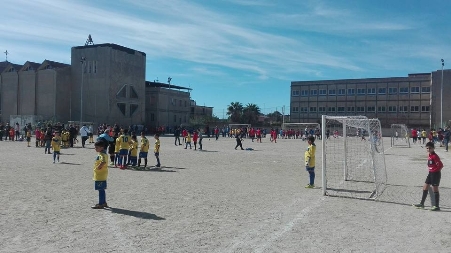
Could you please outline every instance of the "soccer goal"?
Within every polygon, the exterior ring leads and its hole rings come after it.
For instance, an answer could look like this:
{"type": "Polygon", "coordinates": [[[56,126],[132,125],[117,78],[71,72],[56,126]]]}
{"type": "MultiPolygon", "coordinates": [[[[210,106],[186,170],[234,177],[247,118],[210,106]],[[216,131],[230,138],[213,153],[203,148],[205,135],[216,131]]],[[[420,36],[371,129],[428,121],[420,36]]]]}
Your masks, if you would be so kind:
{"type": "Polygon", "coordinates": [[[338,133],[339,138],[324,138],[322,142],[322,189],[324,195],[364,199],[375,199],[382,194],[385,189],[387,180],[380,121],[377,119],[369,119],[364,116],[332,116],[322,115],[322,132],[324,136],[327,130],[338,133]]]}
{"type": "Polygon", "coordinates": [[[244,128],[248,129],[251,128],[251,124],[229,124],[229,129],[240,129],[244,128]]]}
{"type": "Polygon", "coordinates": [[[409,132],[407,126],[404,124],[392,124],[391,127],[391,147],[409,147],[410,149],[410,143],[409,132]]]}

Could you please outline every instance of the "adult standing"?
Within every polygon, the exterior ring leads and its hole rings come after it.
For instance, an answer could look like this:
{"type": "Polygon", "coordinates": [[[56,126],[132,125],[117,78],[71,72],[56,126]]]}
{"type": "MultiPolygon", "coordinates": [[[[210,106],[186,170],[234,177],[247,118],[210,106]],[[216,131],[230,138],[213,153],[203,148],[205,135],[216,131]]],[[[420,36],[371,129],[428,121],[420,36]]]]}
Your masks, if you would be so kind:
{"type": "Polygon", "coordinates": [[[444,140],[445,152],[448,152],[448,147],[451,135],[450,127],[446,127],[446,128],[443,134],[444,136],[444,140]]]}
{"type": "Polygon", "coordinates": [[[18,141],[20,137],[20,126],[18,122],[16,122],[15,125],[14,130],[15,128],[15,140],[18,141]]]}
{"type": "Polygon", "coordinates": [[[77,133],[76,128],[72,125],[70,123],[69,128],[69,137],[70,147],[73,147],[74,141],[76,139],[77,133]]]}
{"type": "Polygon", "coordinates": [[[89,133],[89,129],[87,128],[86,124],[82,124],[84,125],[81,127],[79,132],[81,137],[82,142],[82,146],[83,148],[85,147],[85,143],[88,138],[89,133]]]}
{"type": "Polygon", "coordinates": [[[214,130],[215,138],[217,140],[218,140],[219,134],[219,129],[217,125],[214,130]]]}
{"type": "Polygon", "coordinates": [[[181,132],[180,127],[177,127],[174,132],[175,142],[176,147],[178,145],[181,145],[180,140],[180,134],[181,132]],[[177,143],[178,140],[178,144],[177,143]]]}

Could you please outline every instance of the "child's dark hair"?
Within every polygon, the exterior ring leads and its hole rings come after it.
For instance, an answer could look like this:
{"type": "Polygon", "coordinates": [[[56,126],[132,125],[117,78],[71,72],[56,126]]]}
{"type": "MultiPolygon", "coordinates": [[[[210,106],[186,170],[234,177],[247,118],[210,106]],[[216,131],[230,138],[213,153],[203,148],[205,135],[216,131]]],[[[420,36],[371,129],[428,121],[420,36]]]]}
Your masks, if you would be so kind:
{"type": "Polygon", "coordinates": [[[425,146],[428,147],[435,148],[434,145],[434,143],[432,142],[428,142],[428,144],[427,142],[425,146]]]}
{"type": "Polygon", "coordinates": [[[156,132],[155,137],[159,137],[160,135],[161,134],[157,133],[156,132]]]}
{"type": "Polygon", "coordinates": [[[94,145],[96,147],[104,147],[105,146],[104,141],[103,141],[99,140],[101,141],[96,141],[94,145]]]}
{"type": "Polygon", "coordinates": [[[315,140],[315,137],[311,136],[307,138],[309,139],[308,140],[312,142],[313,144],[315,140]]]}

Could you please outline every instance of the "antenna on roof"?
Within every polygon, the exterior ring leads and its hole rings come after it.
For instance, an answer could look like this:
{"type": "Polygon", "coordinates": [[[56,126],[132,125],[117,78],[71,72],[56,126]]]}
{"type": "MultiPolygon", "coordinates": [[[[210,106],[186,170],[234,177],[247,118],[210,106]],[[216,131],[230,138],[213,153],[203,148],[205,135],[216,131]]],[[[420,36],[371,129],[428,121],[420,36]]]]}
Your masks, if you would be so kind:
{"type": "Polygon", "coordinates": [[[94,43],[92,39],[91,34],[90,35],[89,33],[88,38],[86,41],[85,46],[92,45],[94,45],[94,43]]]}
{"type": "Polygon", "coordinates": [[[9,54],[7,50],[4,52],[6,56],[6,62],[8,62],[8,58],[7,60],[8,54],[9,54]]]}
{"type": "Polygon", "coordinates": [[[168,77],[168,84],[170,85],[172,78],[170,77],[168,77]]]}

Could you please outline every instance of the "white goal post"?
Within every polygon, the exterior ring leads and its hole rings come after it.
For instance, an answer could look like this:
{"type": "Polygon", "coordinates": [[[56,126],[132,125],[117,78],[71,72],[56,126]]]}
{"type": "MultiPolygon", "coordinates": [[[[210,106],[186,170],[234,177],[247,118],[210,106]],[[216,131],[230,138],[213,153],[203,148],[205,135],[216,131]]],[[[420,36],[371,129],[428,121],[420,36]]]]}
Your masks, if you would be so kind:
{"type": "Polygon", "coordinates": [[[409,132],[407,126],[404,124],[391,124],[391,147],[402,147],[402,146],[411,148],[410,147],[410,143],[409,132]]]}
{"type": "Polygon", "coordinates": [[[332,116],[322,115],[322,134],[325,136],[326,131],[334,132],[338,132],[338,137],[334,138],[323,138],[322,143],[322,187],[323,195],[344,197],[366,199],[375,199],[382,194],[385,189],[387,180],[381,128],[379,119],[369,119],[364,116],[332,116]]]}
{"type": "Polygon", "coordinates": [[[282,129],[285,130],[290,129],[294,129],[304,131],[305,129],[306,128],[311,129],[311,128],[315,129],[320,128],[320,124],[318,123],[283,123],[282,125],[282,129]]]}

